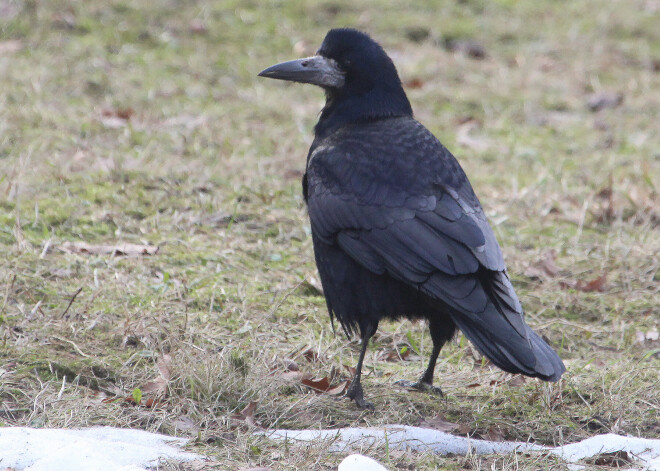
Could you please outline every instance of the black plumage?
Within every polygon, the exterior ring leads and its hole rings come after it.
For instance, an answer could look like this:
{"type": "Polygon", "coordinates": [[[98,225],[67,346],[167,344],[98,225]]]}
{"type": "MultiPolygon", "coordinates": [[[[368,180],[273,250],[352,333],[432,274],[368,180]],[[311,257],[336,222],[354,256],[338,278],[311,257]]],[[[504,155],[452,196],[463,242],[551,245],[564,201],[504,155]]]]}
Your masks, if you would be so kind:
{"type": "Polygon", "coordinates": [[[522,309],[507,274],[500,247],[466,175],[452,154],[423,126],[415,119],[394,65],[382,48],[366,34],[352,29],[331,29],[315,57],[281,63],[262,71],[261,76],[321,85],[325,90],[327,100],[315,130],[315,138],[308,155],[303,190],[311,222],[315,256],[329,310],[348,334],[359,333],[363,343],[355,376],[347,393],[361,407],[373,407],[364,400],[360,379],[363,358],[369,340],[382,318],[427,318],[434,346],[427,370],[415,387],[440,391],[432,386],[435,362],[442,346],[459,328],[482,353],[503,370],[556,382],[566,369],[558,356],[525,322],[522,309]]]}

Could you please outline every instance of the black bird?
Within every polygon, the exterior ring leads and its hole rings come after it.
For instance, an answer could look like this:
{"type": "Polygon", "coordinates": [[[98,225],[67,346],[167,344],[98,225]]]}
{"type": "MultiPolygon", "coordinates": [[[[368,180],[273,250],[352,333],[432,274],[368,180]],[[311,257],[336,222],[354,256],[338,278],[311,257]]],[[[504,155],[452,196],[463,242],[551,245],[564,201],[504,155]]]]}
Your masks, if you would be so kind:
{"type": "Polygon", "coordinates": [[[262,71],[259,76],[322,86],[327,99],[315,129],[315,138],[308,154],[302,189],[310,217],[315,257],[331,318],[336,317],[348,335],[358,331],[363,341],[355,375],[346,394],[361,408],[374,408],[364,398],[360,379],[367,344],[382,318],[428,319],[433,347],[428,367],[418,382],[407,385],[440,393],[432,384],[436,361],[441,348],[459,328],[490,361],[503,370],[556,382],[566,369],[555,351],[525,323],[522,309],[506,271],[501,250],[468,179],[456,159],[423,125],[416,121],[393,62],[379,45],[365,33],[350,29],[330,29],[316,56],[277,64],[262,71]]]}

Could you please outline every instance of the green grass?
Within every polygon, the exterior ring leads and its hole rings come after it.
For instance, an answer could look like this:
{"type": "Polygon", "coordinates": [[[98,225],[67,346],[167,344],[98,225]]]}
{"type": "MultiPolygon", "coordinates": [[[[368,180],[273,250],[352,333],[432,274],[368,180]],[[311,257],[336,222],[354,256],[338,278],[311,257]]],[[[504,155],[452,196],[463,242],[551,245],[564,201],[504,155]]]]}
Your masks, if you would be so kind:
{"type": "MultiPolygon", "coordinates": [[[[439,414],[480,438],[497,429],[505,438],[559,445],[608,431],[657,438],[660,395],[658,341],[638,339],[660,325],[660,138],[656,129],[660,114],[660,41],[653,1],[534,2],[430,1],[412,7],[393,1],[186,2],[56,1],[0,0],[0,397],[0,424],[45,427],[108,425],[139,428],[193,437],[192,449],[218,458],[207,469],[269,466],[275,469],[332,469],[343,458],[320,444],[303,449],[253,436],[251,427],[231,417],[256,400],[256,420],[261,427],[313,428],[401,423],[412,425],[439,414]],[[484,364],[460,336],[443,350],[436,373],[447,399],[407,393],[394,385],[396,378],[415,379],[423,370],[431,344],[424,324],[383,323],[366,357],[364,386],[378,412],[360,412],[347,400],[312,392],[283,375],[289,360],[314,377],[347,376],[343,365],[355,365],[359,346],[332,331],[322,295],[308,282],[316,276],[300,183],[306,153],[323,99],[321,90],[256,78],[257,72],[278,61],[313,53],[330,27],[350,25],[369,31],[392,54],[417,115],[461,160],[492,222],[529,321],[561,353],[569,369],[560,384],[521,381],[484,364]],[[128,243],[158,245],[156,256],[132,257],[68,253],[62,244],[78,241],[94,244],[128,243]],[[159,375],[155,360],[170,354],[168,393],[152,407],[132,405],[124,400],[159,375]],[[474,39],[484,46],[488,57],[478,61],[442,48],[446,39],[474,39]],[[605,91],[623,93],[622,105],[592,113],[587,106],[588,95],[605,91]],[[387,362],[378,358],[406,346],[422,350],[405,361],[387,362]],[[574,287],[607,273],[602,292],[585,292],[574,287]],[[557,270],[553,277],[538,270],[552,251],[557,270]],[[310,348],[319,354],[311,363],[301,353],[310,348]]],[[[391,469],[564,469],[549,457],[445,457],[388,450],[391,469]]]]}

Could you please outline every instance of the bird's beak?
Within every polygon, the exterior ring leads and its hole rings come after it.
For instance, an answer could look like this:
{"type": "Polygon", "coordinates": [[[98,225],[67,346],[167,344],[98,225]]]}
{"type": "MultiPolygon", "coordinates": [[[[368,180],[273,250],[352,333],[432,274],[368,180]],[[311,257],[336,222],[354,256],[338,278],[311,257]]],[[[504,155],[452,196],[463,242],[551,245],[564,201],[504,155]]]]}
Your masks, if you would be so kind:
{"type": "Polygon", "coordinates": [[[307,83],[329,88],[339,88],[343,86],[345,78],[344,72],[339,67],[336,62],[332,59],[317,55],[311,57],[295,60],[285,62],[274,65],[262,71],[258,75],[264,77],[303,83],[307,83]]]}

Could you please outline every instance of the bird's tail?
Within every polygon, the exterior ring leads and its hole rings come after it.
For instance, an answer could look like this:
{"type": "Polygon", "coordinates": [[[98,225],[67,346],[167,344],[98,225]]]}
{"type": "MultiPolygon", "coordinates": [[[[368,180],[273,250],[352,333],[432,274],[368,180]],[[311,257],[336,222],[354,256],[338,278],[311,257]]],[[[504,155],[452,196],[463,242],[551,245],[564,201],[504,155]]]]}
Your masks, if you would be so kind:
{"type": "MultiPolygon", "coordinates": [[[[433,284],[435,288],[442,287],[444,292],[441,298],[449,301],[450,313],[453,320],[464,334],[476,347],[484,355],[496,366],[510,373],[517,373],[539,378],[545,381],[557,381],[565,371],[565,366],[555,351],[535,332],[525,323],[521,306],[506,273],[489,271],[473,279],[472,289],[463,291],[460,298],[456,295],[461,292],[459,285],[452,289],[451,282],[458,283],[457,278],[448,277],[433,284]],[[469,291],[468,296],[463,295],[469,291]]],[[[463,279],[462,285],[467,285],[463,279]]]]}

